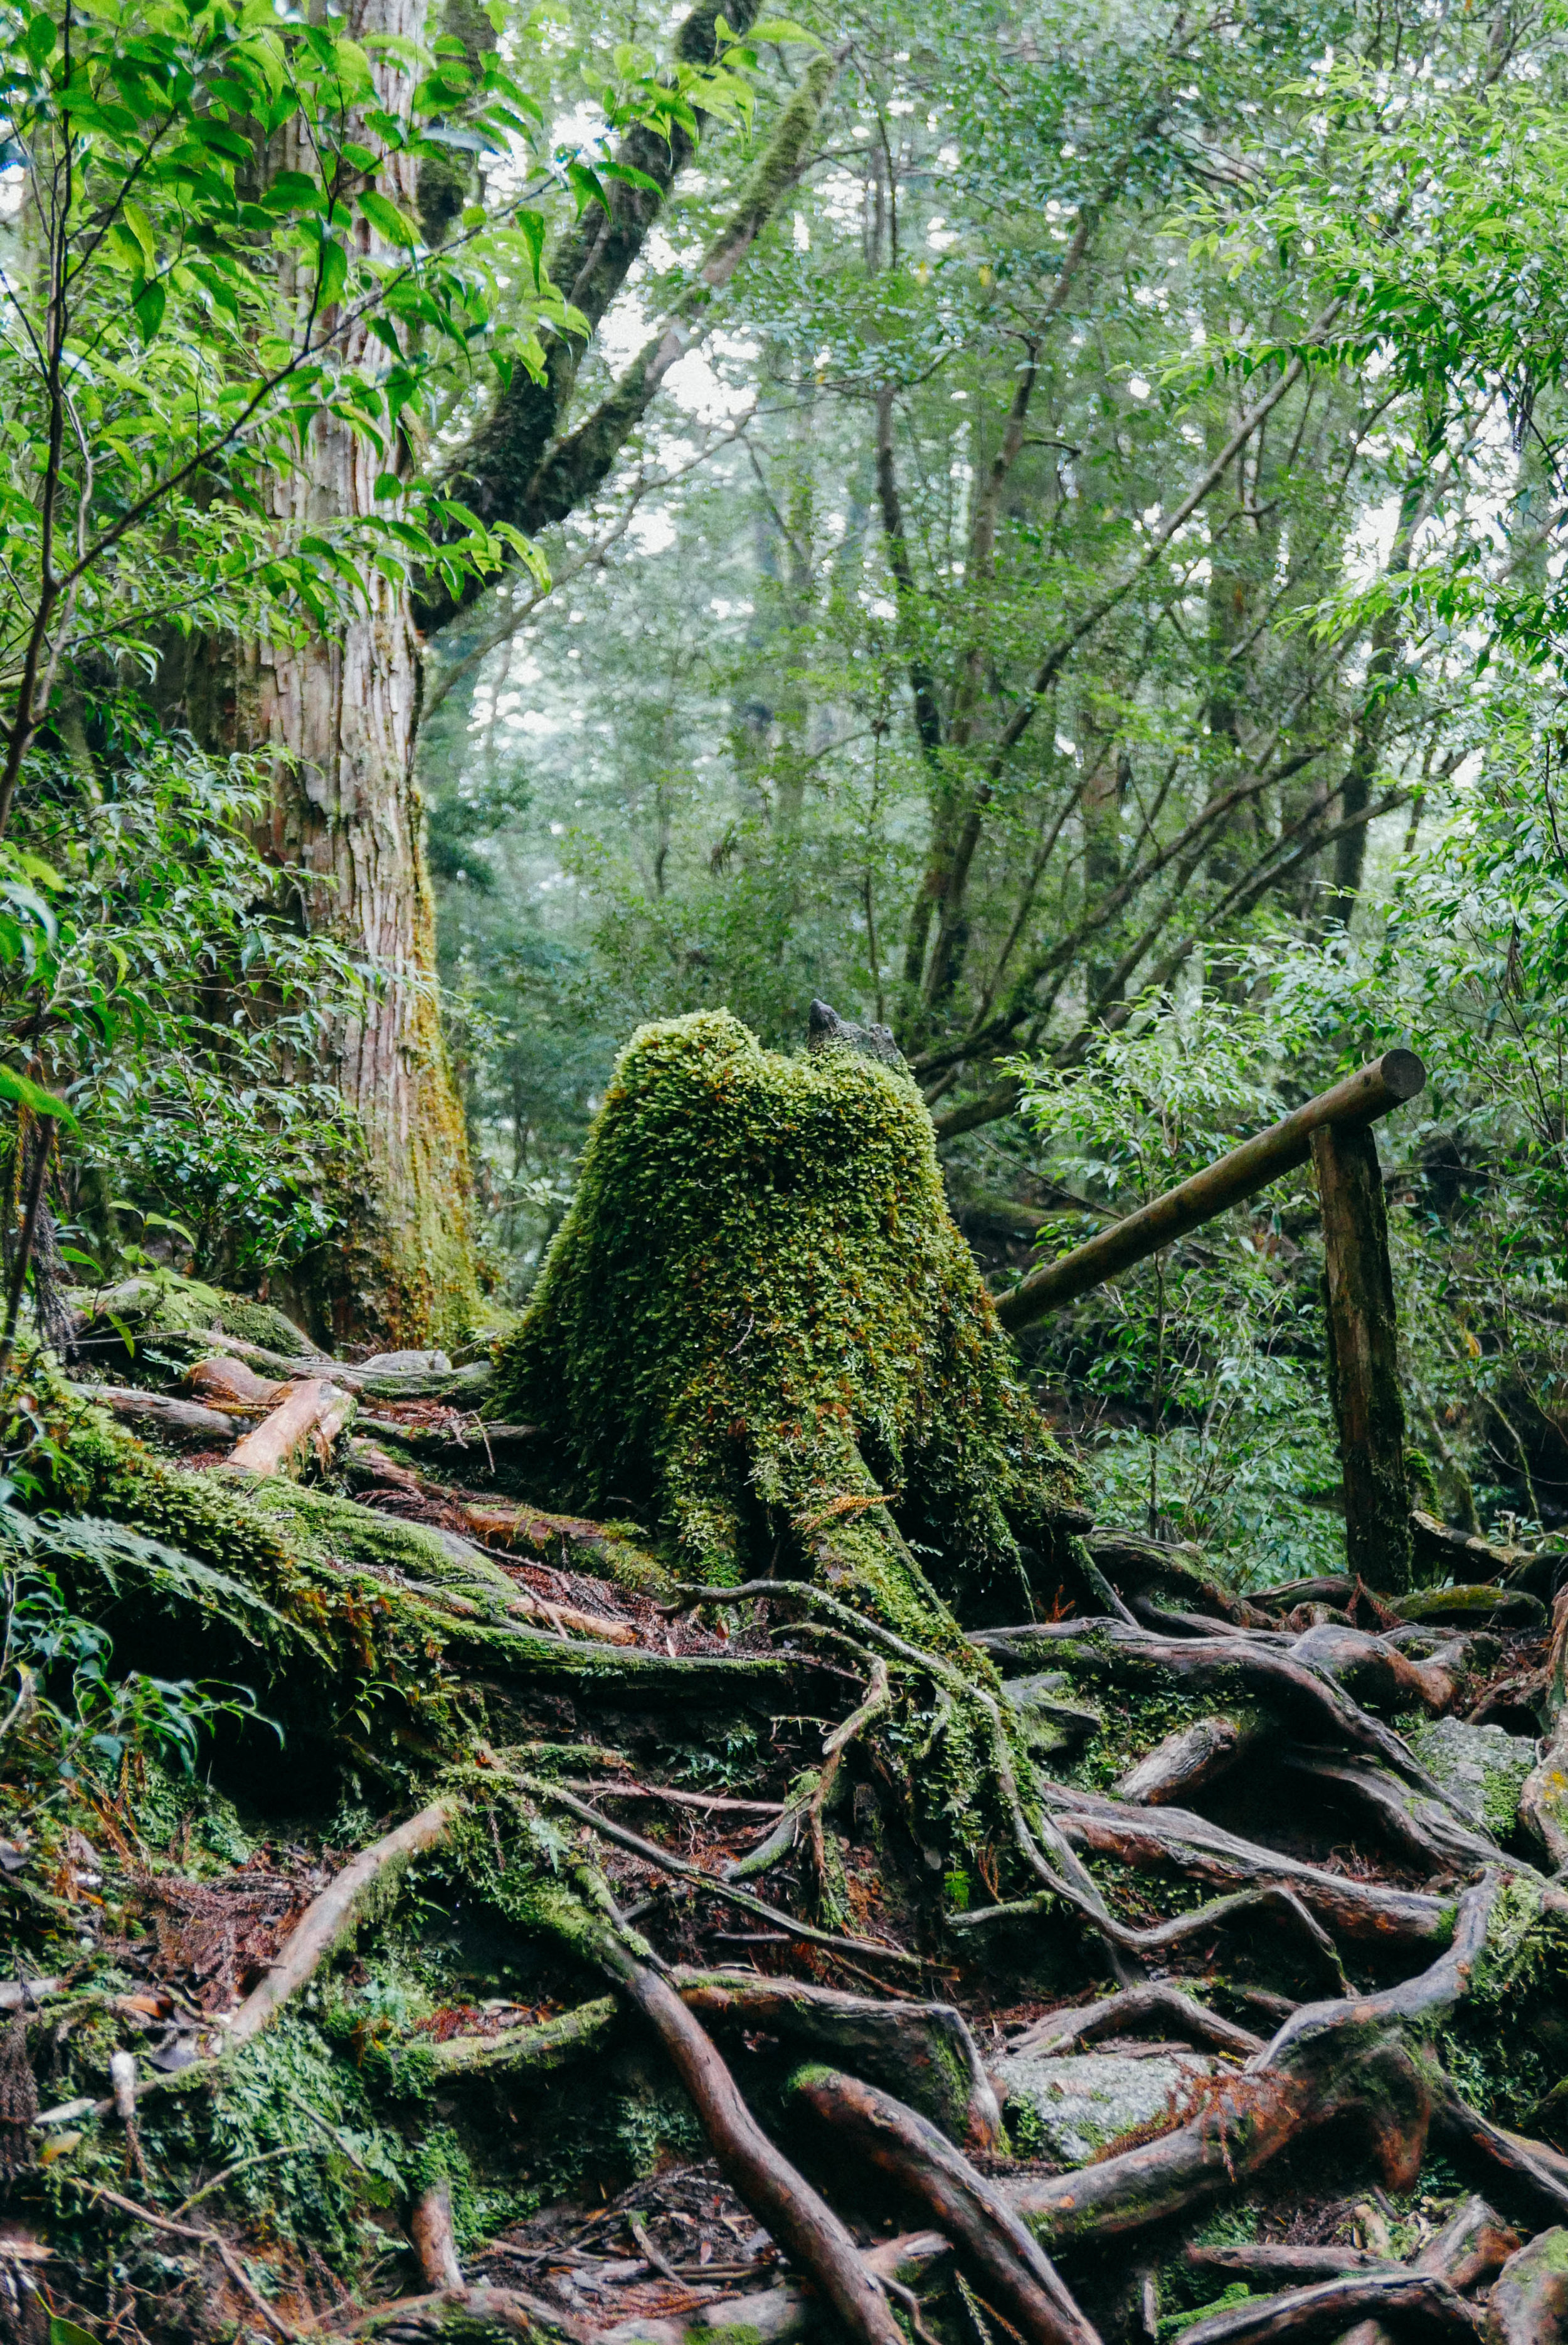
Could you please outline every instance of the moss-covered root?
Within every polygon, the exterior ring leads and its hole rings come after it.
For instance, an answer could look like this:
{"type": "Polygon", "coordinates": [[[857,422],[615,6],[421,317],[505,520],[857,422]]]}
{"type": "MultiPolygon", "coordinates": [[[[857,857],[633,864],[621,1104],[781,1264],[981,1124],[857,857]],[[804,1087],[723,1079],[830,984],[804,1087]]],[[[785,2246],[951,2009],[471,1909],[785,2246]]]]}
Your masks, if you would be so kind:
{"type": "Polygon", "coordinates": [[[1343,2123],[1348,2141],[1359,2133],[1369,2166],[1388,2188],[1408,2189],[1419,2173],[1434,2113],[1452,2100],[1451,2086],[1431,2047],[1432,2038],[1487,1993],[1498,1961],[1512,1974],[1521,1921],[1508,1879],[1497,1870],[1462,1894],[1449,1945],[1427,1971],[1390,1989],[1303,2006],[1244,2072],[1215,2077],[1191,2115],[1158,2138],[1064,2177],[1009,2177],[997,2187],[1049,2247],[1093,2237],[1127,2237],[1246,2184],[1286,2149],[1332,2123],[1343,2123]]]}
{"type": "Polygon", "coordinates": [[[1542,2340],[1562,2336],[1568,2328],[1568,2229],[1557,2227],[1539,2234],[1505,2263],[1491,2292],[1486,2331],[1488,2345],[1539,2345],[1542,2340]]]}
{"type": "Polygon", "coordinates": [[[1019,1385],[1009,1347],[944,1200],[929,1116],[908,1075],[841,1048],[792,1060],[768,1051],[728,1013],[704,1013],[640,1030],[622,1055],[585,1154],[581,1183],[521,1327],[499,1347],[493,1414],[541,1424],[570,1463],[579,1504],[597,1508],[612,1492],[652,1511],[685,1576],[734,1580],[766,1568],[811,1528],[890,1506],[904,1533],[932,1551],[932,1576],[944,1599],[1016,1612],[1032,1558],[1048,1568],[1081,1487],[1019,1385]]]}

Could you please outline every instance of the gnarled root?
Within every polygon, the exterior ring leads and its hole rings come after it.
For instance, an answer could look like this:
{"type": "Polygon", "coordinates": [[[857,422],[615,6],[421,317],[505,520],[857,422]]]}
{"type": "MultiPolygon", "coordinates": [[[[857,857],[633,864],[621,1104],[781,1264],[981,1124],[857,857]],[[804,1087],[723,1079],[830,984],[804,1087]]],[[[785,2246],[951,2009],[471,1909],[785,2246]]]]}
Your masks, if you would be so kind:
{"type": "Polygon", "coordinates": [[[974,2285],[1035,2345],[1099,2345],[1097,2333],[1080,2310],[1039,2245],[999,2194],[929,2122],[901,2102],[856,2078],[823,2067],[799,2071],[789,2086],[791,2096],[853,2151],[894,2180],[952,2239],[961,2264],[974,2285]]]}
{"type": "Polygon", "coordinates": [[[1056,2178],[1012,2177],[998,2180],[998,2190],[1049,2246],[1088,2236],[1127,2235],[1202,2203],[1260,2170],[1283,2148],[1336,2117],[1359,2117],[1374,2164],[1390,2188],[1408,2188],[1419,2171],[1432,2114],[1446,2085],[1423,2051],[1406,2045],[1406,2029],[1428,2029],[1465,1996],[1504,1876],[1495,1872],[1461,1896],[1449,1947],[1426,1972],[1390,1989],[1302,2007],[1239,2075],[1212,2079],[1187,2120],[1155,2141],[1056,2178]]]}
{"type": "Polygon", "coordinates": [[[721,2170],[751,2211],[810,2275],[840,2323],[863,2345],[903,2345],[882,2290],[859,2259],[853,2239],[840,2219],[769,2141],[748,2109],[712,2041],[672,1985],[606,1916],[608,1894],[590,1874],[582,1876],[590,1903],[579,1903],[561,1932],[576,1950],[593,1959],[656,2032],[697,2115],[721,2170]]]}
{"type": "Polygon", "coordinates": [[[1265,2345],[1265,2340],[1331,2338],[1342,2333],[1348,2325],[1368,2318],[1409,2323],[1434,2334],[1478,2339],[1481,2334],[1480,2316],[1449,2283],[1437,2276],[1400,2269],[1356,2273],[1215,2314],[1186,2330],[1183,2335],[1196,2345],[1265,2345]]]}
{"type": "Polygon", "coordinates": [[[1010,2050],[1045,2056],[1067,2053],[1082,2043],[1152,2024],[1195,2044],[1243,2058],[1263,2050],[1263,2038],[1207,2009],[1172,1984],[1152,1983],[1134,1987],[1084,2008],[1050,2014],[1013,2040],[1010,2050]]]}

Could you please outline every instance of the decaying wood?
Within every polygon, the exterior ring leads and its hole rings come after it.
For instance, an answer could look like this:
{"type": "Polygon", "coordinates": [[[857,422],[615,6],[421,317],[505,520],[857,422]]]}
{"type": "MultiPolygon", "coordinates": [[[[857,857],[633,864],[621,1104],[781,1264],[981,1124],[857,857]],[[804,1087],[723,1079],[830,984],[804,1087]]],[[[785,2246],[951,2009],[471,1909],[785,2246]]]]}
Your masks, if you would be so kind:
{"type": "Polygon", "coordinates": [[[189,1394],[213,1406],[233,1406],[247,1414],[264,1413],[276,1406],[297,1378],[277,1379],[261,1377],[241,1359],[217,1353],[191,1364],[181,1380],[189,1394]]]}
{"type": "Polygon", "coordinates": [[[970,2163],[929,2121],[894,2097],[840,2071],[814,2067],[799,2073],[789,2087],[794,2099],[854,2153],[891,2178],[952,2241],[959,2261],[978,2289],[1035,2345],[1100,2345],[1098,2337],[1027,2228],[970,2163]]]}
{"type": "Polygon", "coordinates": [[[1115,1788],[1118,1797],[1137,1804],[1159,1805],[1175,1802],[1228,1773],[1247,1753],[1265,1739],[1268,1731],[1260,1718],[1237,1721],[1215,1714],[1169,1734],[1121,1778],[1115,1788]]]}
{"type": "Polygon", "coordinates": [[[279,1406],[238,1443],[225,1464],[226,1469],[262,1477],[279,1473],[296,1477],[312,1459],[324,1466],[354,1415],[354,1397],[324,1378],[311,1378],[290,1387],[279,1406]]]}
{"type": "Polygon", "coordinates": [[[457,2254],[453,2227],[450,2186],[443,2180],[424,2191],[416,2203],[410,2219],[410,2231],[423,2275],[431,2289],[464,2292],[465,2285],[457,2254]]]}

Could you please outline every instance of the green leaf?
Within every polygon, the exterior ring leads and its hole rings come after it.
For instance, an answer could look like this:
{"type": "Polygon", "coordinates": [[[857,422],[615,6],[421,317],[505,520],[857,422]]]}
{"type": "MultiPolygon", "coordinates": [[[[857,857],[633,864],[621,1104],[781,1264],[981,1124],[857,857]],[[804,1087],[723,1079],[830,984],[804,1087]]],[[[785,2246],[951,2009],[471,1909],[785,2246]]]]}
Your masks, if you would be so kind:
{"type": "Polygon", "coordinates": [[[387,198],[373,190],[365,193],[359,198],[360,208],[372,224],[387,240],[404,249],[415,249],[420,240],[418,229],[387,198]]]}
{"type": "Polygon", "coordinates": [[[635,168],[613,160],[602,163],[599,168],[601,175],[657,195],[662,195],[663,191],[658,182],[646,173],[635,168]]]}
{"type": "Polygon", "coordinates": [[[48,2333],[50,2345],[98,2345],[98,2341],[90,2333],[66,2317],[53,2313],[49,2320],[48,2333]]]}
{"type": "Polygon", "coordinates": [[[581,218],[590,203],[597,202],[608,217],[610,213],[609,198],[598,176],[591,168],[575,160],[566,166],[566,177],[575,197],[577,218],[581,218]]]}
{"type": "MultiPolygon", "coordinates": [[[[51,56],[56,43],[57,34],[56,25],[45,10],[40,9],[32,18],[27,26],[25,40],[26,54],[34,66],[41,66],[51,56]]],[[[62,2324],[68,2329],[72,2326],[68,2322],[62,2324]]]]}
{"type": "Polygon", "coordinates": [[[144,347],[150,345],[156,337],[163,321],[167,304],[166,289],[161,280],[148,283],[133,299],[132,308],[144,347]]]}
{"type": "Polygon", "coordinates": [[[535,288],[540,285],[540,269],[545,233],[545,223],[543,214],[531,209],[519,210],[516,218],[517,228],[529,249],[535,288]]]}
{"type": "Polygon", "coordinates": [[[334,239],[324,239],[320,249],[320,291],[321,307],[330,307],[340,299],[347,280],[349,258],[346,248],[334,239]]]}
{"type": "Polygon", "coordinates": [[[47,1117],[65,1123],[74,1130],[77,1128],[75,1114],[66,1102],[14,1071],[0,1064],[0,1097],[7,1098],[39,1117],[47,1117]]]}
{"type": "Polygon", "coordinates": [[[791,19],[765,19],[751,27],[745,37],[749,43],[803,44],[820,48],[825,46],[818,36],[791,19]]]}

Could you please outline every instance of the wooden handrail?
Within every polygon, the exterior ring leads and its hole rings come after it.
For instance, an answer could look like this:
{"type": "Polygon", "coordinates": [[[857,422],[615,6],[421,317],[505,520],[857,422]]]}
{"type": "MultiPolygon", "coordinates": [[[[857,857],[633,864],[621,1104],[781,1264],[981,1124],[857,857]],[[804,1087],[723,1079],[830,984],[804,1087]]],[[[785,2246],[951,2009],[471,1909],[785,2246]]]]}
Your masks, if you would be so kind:
{"type": "Polygon", "coordinates": [[[1327,1126],[1370,1123],[1416,1095],[1427,1081],[1422,1062],[1413,1052],[1396,1049],[1369,1062],[1286,1118],[1075,1249],[1034,1271],[997,1302],[998,1315],[1005,1328],[1014,1331],[1125,1271],[1308,1160],[1313,1134],[1327,1126]]]}

